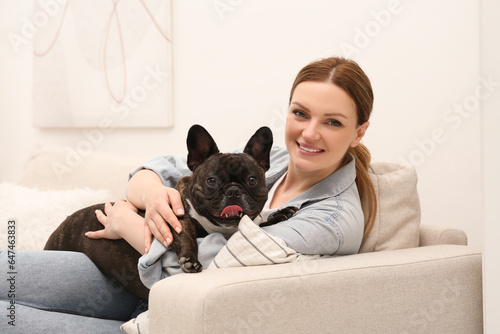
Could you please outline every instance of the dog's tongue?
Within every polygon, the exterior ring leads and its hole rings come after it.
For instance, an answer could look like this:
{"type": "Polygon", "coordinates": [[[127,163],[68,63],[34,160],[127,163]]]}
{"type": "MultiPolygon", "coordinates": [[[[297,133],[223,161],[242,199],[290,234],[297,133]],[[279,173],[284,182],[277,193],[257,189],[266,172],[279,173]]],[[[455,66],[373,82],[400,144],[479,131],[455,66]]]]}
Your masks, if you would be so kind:
{"type": "Polygon", "coordinates": [[[230,218],[232,218],[239,217],[243,210],[240,206],[236,205],[231,205],[233,206],[228,206],[225,208],[223,210],[221,214],[222,217],[225,217],[226,215],[230,218]]]}

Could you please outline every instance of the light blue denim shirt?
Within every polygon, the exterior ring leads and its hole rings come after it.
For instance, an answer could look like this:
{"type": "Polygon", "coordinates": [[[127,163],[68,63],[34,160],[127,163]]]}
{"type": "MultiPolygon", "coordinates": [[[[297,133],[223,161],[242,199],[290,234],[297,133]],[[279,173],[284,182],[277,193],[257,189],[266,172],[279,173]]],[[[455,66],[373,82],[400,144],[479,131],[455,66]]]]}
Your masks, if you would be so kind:
{"type": "MultiPolygon", "coordinates": [[[[290,219],[275,225],[263,227],[266,232],[284,240],[289,247],[302,254],[337,255],[345,255],[357,253],[360,247],[363,235],[364,219],[357,187],[355,182],[356,174],[354,156],[351,161],[300,195],[284,204],[281,208],[292,206],[298,207],[299,211],[290,219]]],[[[175,253],[155,239],[148,254],[144,255],[139,261],[139,271],[144,284],[149,287],[162,278],[181,272],[175,253]]],[[[153,159],[131,172],[130,177],[136,172],[142,169],[149,169],[157,173],[166,186],[173,187],[181,177],[191,174],[185,159],[177,156],[164,156],[153,159]]],[[[199,260],[206,269],[221,248],[225,245],[226,241],[220,233],[213,233],[204,238],[198,239],[199,249],[199,260]]],[[[288,169],[289,157],[288,152],[282,148],[273,148],[271,154],[271,167],[266,174],[267,185],[269,189],[288,169]]]]}

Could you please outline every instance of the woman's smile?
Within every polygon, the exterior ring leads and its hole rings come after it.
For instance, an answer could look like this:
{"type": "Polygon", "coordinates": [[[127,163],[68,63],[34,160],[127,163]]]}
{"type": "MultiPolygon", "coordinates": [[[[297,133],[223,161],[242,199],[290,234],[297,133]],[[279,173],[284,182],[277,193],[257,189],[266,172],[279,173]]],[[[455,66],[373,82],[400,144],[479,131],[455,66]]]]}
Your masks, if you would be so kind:
{"type": "Polygon", "coordinates": [[[310,155],[312,156],[317,155],[324,152],[325,150],[322,149],[314,146],[302,143],[297,142],[297,145],[299,149],[302,154],[310,155]]]}

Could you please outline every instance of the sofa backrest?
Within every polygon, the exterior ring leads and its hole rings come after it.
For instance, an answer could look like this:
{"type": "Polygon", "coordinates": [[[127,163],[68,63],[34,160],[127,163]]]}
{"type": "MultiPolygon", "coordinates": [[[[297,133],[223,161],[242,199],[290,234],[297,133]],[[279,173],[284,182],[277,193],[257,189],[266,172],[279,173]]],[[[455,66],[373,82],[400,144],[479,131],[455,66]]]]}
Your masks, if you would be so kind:
{"type": "Polygon", "coordinates": [[[18,185],[44,190],[67,190],[77,188],[89,188],[95,190],[106,189],[109,193],[108,201],[113,201],[119,198],[125,198],[129,172],[145,162],[150,158],[134,157],[130,158],[96,151],[80,152],[72,148],[42,144],[36,144],[33,149],[25,164],[18,185]]]}

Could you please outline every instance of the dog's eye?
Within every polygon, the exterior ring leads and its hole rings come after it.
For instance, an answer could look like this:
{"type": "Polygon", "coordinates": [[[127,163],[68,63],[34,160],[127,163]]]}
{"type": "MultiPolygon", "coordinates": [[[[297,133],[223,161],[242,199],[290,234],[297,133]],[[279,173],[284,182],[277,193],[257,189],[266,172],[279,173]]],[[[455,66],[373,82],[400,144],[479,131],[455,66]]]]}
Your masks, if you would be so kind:
{"type": "Polygon", "coordinates": [[[206,182],[208,186],[212,187],[216,187],[217,185],[217,181],[215,177],[210,177],[208,178],[207,178],[206,182]]]}
{"type": "Polygon", "coordinates": [[[247,184],[250,186],[255,186],[257,183],[257,178],[253,176],[250,176],[247,181],[247,184]]]}

